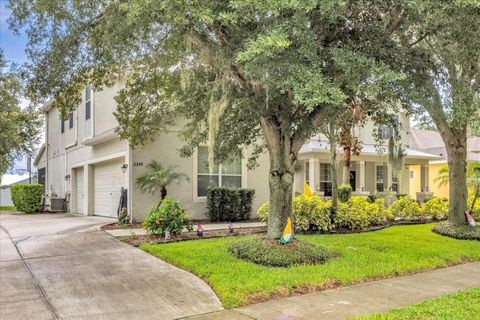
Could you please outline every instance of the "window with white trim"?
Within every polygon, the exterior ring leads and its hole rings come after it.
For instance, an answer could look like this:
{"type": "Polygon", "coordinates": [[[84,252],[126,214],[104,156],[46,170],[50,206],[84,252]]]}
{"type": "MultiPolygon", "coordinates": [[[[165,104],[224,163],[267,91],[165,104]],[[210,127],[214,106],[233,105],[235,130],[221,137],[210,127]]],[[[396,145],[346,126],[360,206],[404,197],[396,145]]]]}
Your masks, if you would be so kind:
{"type": "Polygon", "coordinates": [[[208,147],[204,146],[199,146],[197,150],[197,197],[206,197],[207,195],[209,186],[219,186],[227,188],[240,188],[242,180],[242,166],[240,156],[227,163],[219,165],[215,164],[212,171],[212,174],[210,174],[208,159],[208,153],[209,155],[208,147]]]}
{"type": "Polygon", "coordinates": [[[392,191],[394,192],[398,192],[399,185],[398,180],[398,176],[394,174],[392,176],[392,191]]]}
{"type": "Polygon", "coordinates": [[[85,90],[85,120],[89,120],[91,117],[91,87],[90,85],[86,85],[85,90]]]}
{"type": "Polygon", "coordinates": [[[305,162],[305,180],[307,184],[310,184],[310,178],[309,180],[310,174],[310,162],[311,161],[307,160],[305,162]]]}
{"type": "Polygon", "coordinates": [[[376,166],[376,190],[380,192],[386,191],[385,190],[385,185],[384,181],[385,177],[385,167],[382,165],[378,165],[380,166],[376,166]]]}
{"type": "Polygon", "coordinates": [[[325,197],[326,196],[331,196],[332,194],[332,183],[331,172],[331,168],[330,164],[326,163],[320,163],[320,174],[319,187],[321,192],[324,192],[325,197]]]}

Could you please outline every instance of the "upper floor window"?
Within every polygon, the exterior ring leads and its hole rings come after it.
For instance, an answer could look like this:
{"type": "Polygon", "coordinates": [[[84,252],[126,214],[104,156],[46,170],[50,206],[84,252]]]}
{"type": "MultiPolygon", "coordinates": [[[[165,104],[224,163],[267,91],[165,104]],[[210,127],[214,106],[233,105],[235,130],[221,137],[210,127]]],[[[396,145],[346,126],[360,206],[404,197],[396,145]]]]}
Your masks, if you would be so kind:
{"type": "Polygon", "coordinates": [[[389,124],[383,125],[380,126],[380,130],[381,138],[385,140],[387,140],[393,137],[395,133],[395,131],[396,127],[398,131],[400,124],[398,115],[393,114],[389,114],[390,121],[389,124]]]}
{"type": "Polygon", "coordinates": [[[197,197],[206,197],[207,195],[209,186],[219,186],[227,188],[240,188],[242,179],[242,169],[241,158],[237,157],[231,161],[227,163],[219,165],[215,164],[211,174],[209,169],[208,156],[209,152],[207,146],[199,146],[197,154],[197,197]]]}
{"type": "Polygon", "coordinates": [[[85,120],[89,120],[91,117],[91,98],[92,92],[90,84],[85,87],[85,120]]]}
{"type": "Polygon", "coordinates": [[[64,133],[65,129],[65,121],[62,119],[60,119],[61,123],[61,133],[64,133]]]}
{"type": "Polygon", "coordinates": [[[69,129],[72,129],[74,125],[74,122],[73,113],[72,111],[69,115],[69,129]]]}

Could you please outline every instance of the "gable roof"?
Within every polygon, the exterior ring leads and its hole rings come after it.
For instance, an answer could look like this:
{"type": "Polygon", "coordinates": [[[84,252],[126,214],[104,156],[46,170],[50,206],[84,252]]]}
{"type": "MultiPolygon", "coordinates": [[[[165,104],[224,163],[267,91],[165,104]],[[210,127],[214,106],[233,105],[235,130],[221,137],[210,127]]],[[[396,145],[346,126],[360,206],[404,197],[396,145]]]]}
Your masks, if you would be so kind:
{"type": "MultiPolygon", "coordinates": [[[[446,148],[444,143],[439,132],[434,131],[430,130],[416,129],[412,128],[410,134],[410,147],[414,149],[429,153],[434,154],[441,156],[446,159],[447,155],[446,148]]],[[[472,161],[480,161],[480,137],[467,137],[467,160],[472,161]]]]}

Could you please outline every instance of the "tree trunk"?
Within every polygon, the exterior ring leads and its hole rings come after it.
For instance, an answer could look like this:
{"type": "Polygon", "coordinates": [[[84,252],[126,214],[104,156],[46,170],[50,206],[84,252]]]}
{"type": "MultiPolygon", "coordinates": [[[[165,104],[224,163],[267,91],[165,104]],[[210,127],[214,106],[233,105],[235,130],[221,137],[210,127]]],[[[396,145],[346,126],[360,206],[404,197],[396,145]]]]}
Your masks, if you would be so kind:
{"type": "Polygon", "coordinates": [[[342,179],[342,184],[350,184],[350,176],[351,156],[351,148],[347,146],[347,147],[342,148],[344,149],[344,163],[342,179]]]}
{"type": "Polygon", "coordinates": [[[161,198],[157,206],[157,210],[160,207],[163,201],[167,195],[167,189],[164,187],[162,187],[160,191],[161,197],[161,198]]]}
{"type": "Polygon", "coordinates": [[[289,135],[283,131],[276,121],[269,119],[261,118],[261,126],[269,153],[270,163],[269,178],[270,198],[269,213],[267,229],[267,237],[271,239],[276,239],[280,238],[285,227],[288,219],[291,215],[292,205],[294,174],[294,170],[293,165],[297,158],[300,144],[297,142],[295,146],[289,135]]]}
{"type": "Polygon", "coordinates": [[[329,140],[330,147],[329,154],[329,158],[331,174],[332,188],[332,202],[331,219],[333,223],[335,216],[338,204],[338,186],[337,171],[338,169],[336,148],[337,142],[333,120],[330,125],[329,140]]]}
{"type": "Polygon", "coordinates": [[[466,222],[464,214],[467,209],[467,202],[468,192],[466,182],[467,175],[466,172],[467,165],[466,158],[466,147],[467,141],[466,130],[464,131],[455,131],[451,133],[444,132],[445,137],[444,142],[445,141],[448,157],[449,177],[449,210],[448,221],[457,225],[464,225],[466,222]]]}

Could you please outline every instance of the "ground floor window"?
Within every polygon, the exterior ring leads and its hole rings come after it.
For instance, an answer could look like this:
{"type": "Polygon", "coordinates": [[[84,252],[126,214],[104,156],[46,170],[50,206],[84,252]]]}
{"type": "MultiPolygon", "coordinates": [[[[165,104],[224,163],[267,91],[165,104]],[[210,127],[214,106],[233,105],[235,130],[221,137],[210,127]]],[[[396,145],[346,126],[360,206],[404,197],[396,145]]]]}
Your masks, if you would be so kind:
{"type": "Polygon", "coordinates": [[[397,175],[393,175],[392,178],[392,191],[394,192],[398,192],[399,188],[398,177],[397,175]]]}
{"type": "Polygon", "coordinates": [[[385,167],[383,166],[376,166],[376,189],[378,192],[382,192],[385,191],[385,185],[384,181],[385,175],[385,167]]]}
{"type": "Polygon", "coordinates": [[[331,196],[332,194],[332,183],[331,172],[331,168],[330,164],[326,163],[320,163],[320,175],[319,188],[322,193],[323,191],[325,196],[331,196]]]}
{"type": "Polygon", "coordinates": [[[242,175],[241,157],[237,157],[228,163],[218,165],[214,165],[211,175],[210,173],[208,161],[208,153],[209,155],[208,147],[204,146],[199,146],[197,154],[197,197],[206,197],[207,195],[209,186],[219,186],[229,188],[237,188],[241,187],[242,175]]]}
{"type": "Polygon", "coordinates": [[[305,179],[306,183],[310,185],[310,178],[309,180],[310,174],[310,163],[308,159],[306,162],[305,160],[305,179]]]}

